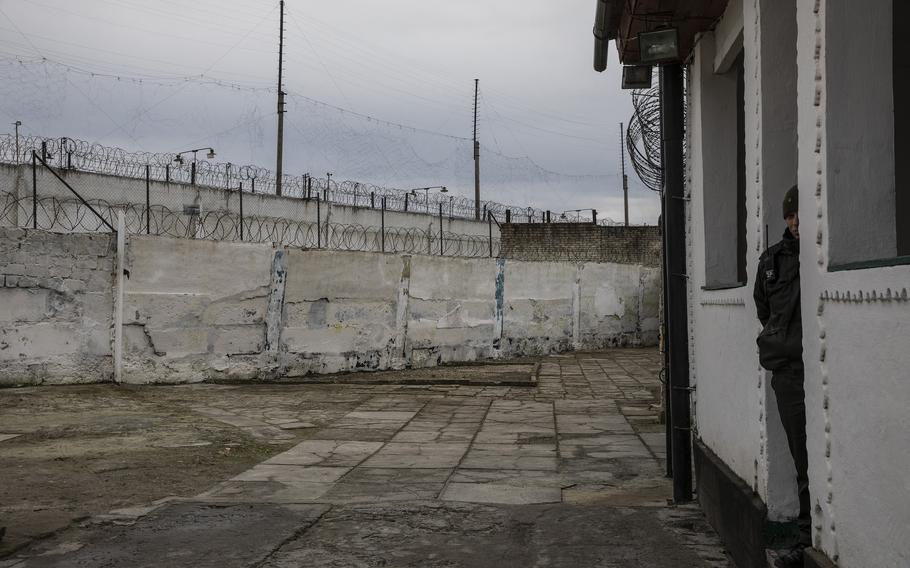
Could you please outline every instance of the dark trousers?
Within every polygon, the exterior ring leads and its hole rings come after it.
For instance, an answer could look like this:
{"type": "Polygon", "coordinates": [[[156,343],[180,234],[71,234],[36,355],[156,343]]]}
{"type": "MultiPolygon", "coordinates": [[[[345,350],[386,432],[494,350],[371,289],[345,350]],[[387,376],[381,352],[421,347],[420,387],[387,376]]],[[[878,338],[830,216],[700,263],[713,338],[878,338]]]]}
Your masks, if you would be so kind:
{"type": "Polygon", "coordinates": [[[771,384],[775,393],[779,412],[788,442],[790,453],[794,461],[797,474],[796,478],[800,508],[798,523],[800,534],[800,543],[811,547],[811,520],[810,497],[808,483],[808,468],[804,376],[804,370],[800,368],[786,368],[773,372],[771,384]]]}

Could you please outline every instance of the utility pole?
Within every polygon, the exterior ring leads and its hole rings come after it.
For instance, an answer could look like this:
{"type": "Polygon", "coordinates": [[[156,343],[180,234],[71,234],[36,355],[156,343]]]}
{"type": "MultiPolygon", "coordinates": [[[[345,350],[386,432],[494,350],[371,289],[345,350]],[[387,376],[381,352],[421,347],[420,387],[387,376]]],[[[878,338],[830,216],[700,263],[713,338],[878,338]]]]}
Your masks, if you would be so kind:
{"type": "Polygon", "coordinates": [[[629,227],[628,196],[628,178],[625,172],[624,143],[624,126],[622,122],[620,124],[620,137],[621,159],[621,164],[622,180],[624,196],[624,212],[625,226],[629,227]]]}
{"type": "Polygon", "coordinates": [[[478,106],[477,104],[479,79],[475,79],[474,108],[473,135],[473,148],[474,166],[475,188],[475,219],[480,220],[480,184],[479,155],[479,143],[477,139],[477,114],[478,106]]]}
{"type": "Polygon", "coordinates": [[[279,52],[278,75],[277,111],[278,117],[276,161],[276,195],[282,196],[283,134],[283,118],[285,102],[284,100],[285,94],[283,90],[283,39],[284,17],[284,0],[280,0],[279,52]]]}

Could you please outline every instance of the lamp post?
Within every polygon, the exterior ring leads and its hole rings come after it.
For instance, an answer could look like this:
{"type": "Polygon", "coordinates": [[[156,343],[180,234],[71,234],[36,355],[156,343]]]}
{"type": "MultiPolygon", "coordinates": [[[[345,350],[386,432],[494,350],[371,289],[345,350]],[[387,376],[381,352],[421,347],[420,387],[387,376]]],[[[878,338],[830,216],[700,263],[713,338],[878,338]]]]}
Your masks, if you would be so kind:
{"type": "Polygon", "coordinates": [[[446,186],[430,186],[428,187],[416,188],[409,190],[410,195],[414,195],[416,197],[418,191],[425,191],[425,200],[426,212],[429,213],[429,209],[428,196],[429,190],[434,189],[440,189],[440,193],[447,193],[447,189],[446,186]]]}
{"type": "Polygon", "coordinates": [[[20,157],[19,134],[19,128],[22,124],[22,122],[18,120],[13,123],[15,130],[15,142],[16,162],[17,166],[20,162],[20,157]]]}
{"type": "Polygon", "coordinates": [[[562,212],[559,217],[560,219],[565,221],[569,221],[569,217],[566,215],[569,214],[574,213],[574,222],[581,222],[581,218],[580,213],[590,211],[592,215],[592,220],[596,225],[596,209],[577,209],[573,210],[567,210],[562,212]]]}
{"type": "Polygon", "coordinates": [[[195,185],[196,169],[197,153],[203,150],[207,150],[206,159],[214,159],[216,154],[212,147],[203,147],[180,152],[175,155],[174,162],[181,165],[184,164],[183,155],[191,153],[193,154],[193,160],[191,166],[191,185],[195,185]]]}

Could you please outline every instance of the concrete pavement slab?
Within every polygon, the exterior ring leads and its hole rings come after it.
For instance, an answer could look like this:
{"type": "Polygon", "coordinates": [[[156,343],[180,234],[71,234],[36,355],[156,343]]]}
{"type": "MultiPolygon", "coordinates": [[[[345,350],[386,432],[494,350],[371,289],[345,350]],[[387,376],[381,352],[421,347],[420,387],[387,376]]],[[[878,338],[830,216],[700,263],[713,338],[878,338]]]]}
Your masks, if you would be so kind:
{"type": "Polygon", "coordinates": [[[128,527],[112,526],[67,546],[58,543],[44,555],[27,558],[22,564],[22,568],[40,568],[86,566],[128,566],[135,568],[170,566],[192,566],[196,568],[245,568],[266,559],[287,540],[316,521],[328,508],[320,505],[288,505],[248,504],[224,506],[207,504],[184,503],[167,506],[155,511],[128,527]]]}
{"type": "Polygon", "coordinates": [[[331,483],[336,481],[351,470],[351,467],[298,466],[293,465],[267,464],[263,463],[234,477],[231,481],[274,481],[282,483],[304,483],[308,482],[321,483],[331,483]]]}
{"type": "Polygon", "coordinates": [[[707,559],[687,543],[687,537],[670,528],[651,509],[615,508],[558,504],[540,504],[517,506],[451,502],[415,503],[339,506],[326,513],[316,525],[287,543],[262,565],[266,568],[287,568],[303,566],[316,568],[339,567],[489,568],[545,566],[556,568],[598,567],[603,568],[703,568],[728,565],[707,559]]]}
{"type": "Polygon", "coordinates": [[[560,487],[534,486],[518,486],[510,484],[488,483],[449,483],[439,498],[448,501],[453,501],[477,503],[488,503],[518,505],[561,502],[562,494],[560,487]]]}
{"type": "Polygon", "coordinates": [[[382,447],[382,442],[372,442],[341,440],[306,440],[289,450],[275,456],[262,463],[267,464],[325,466],[355,466],[382,447]]]}

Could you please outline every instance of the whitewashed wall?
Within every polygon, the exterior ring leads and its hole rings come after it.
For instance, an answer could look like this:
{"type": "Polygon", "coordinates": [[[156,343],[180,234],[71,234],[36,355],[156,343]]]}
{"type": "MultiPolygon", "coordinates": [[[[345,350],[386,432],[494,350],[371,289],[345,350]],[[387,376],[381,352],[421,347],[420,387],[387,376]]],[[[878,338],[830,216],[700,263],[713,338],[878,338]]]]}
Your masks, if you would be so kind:
{"type": "MultiPolygon", "coordinates": [[[[150,185],[150,201],[152,205],[162,205],[180,214],[184,205],[198,205],[202,213],[209,211],[226,211],[239,212],[239,199],[238,192],[184,184],[152,181],[150,185]]],[[[64,171],[60,174],[87,200],[101,199],[112,204],[145,204],[146,187],[145,180],[73,171],[64,171]]],[[[315,223],[317,219],[316,201],[270,195],[243,193],[244,215],[277,218],[315,223]]],[[[368,207],[369,198],[361,196],[363,206],[356,207],[322,202],[320,206],[321,222],[370,227],[379,227],[382,221],[378,198],[375,209],[368,207]]],[[[426,214],[420,203],[411,203],[412,212],[386,211],[384,224],[389,228],[414,228],[439,233],[438,209],[426,214]]],[[[31,167],[0,164],[0,192],[11,193],[20,197],[30,197],[32,193],[31,167]]],[[[488,237],[490,229],[487,222],[448,217],[448,211],[443,212],[443,231],[451,233],[488,237]]],[[[38,196],[55,196],[68,200],[75,199],[71,192],[50,173],[43,168],[38,168],[38,196]]],[[[494,222],[492,228],[494,240],[499,238],[498,226],[494,222]]],[[[417,199],[424,196],[420,192],[417,199]]]]}
{"type": "MultiPolygon", "coordinates": [[[[796,182],[795,104],[788,104],[795,96],[795,57],[786,37],[794,40],[795,22],[787,26],[787,8],[794,19],[794,6],[788,2],[762,3],[757,0],[733,0],[713,32],[703,35],[697,44],[689,75],[689,236],[690,371],[697,386],[694,396],[697,436],[761,497],[767,506],[770,521],[791,519],[798,512],[793,467],[768,374],[759,365],[755,340],[760,328],[752,296],[758,259],[765,246],[765,226],[770,244],[779,240],[785,228],[779,206],[785,191],[796,182]],[[746,231],[746,284],[733,283],[725,289],[713,289],[705,274],[711,269],[706,254],[718,224],[735,223],[735,215],[720,216],[714,202],[717,191],[736,193],[735,173],[724,176],[716,170],[730,167],[729,158],[719,161],[730,141],[726,131],[736,124],[717,115],[727,109],[736,91],[723,74],[742,49],[745,81],[746,231]]],[[[735,254],[735,242],[726,254],[735,254]]]]}
{"type": "Polygon", "coordinates": [[[135,383],[291,377],[334,372],[432,366],[442,363],[596,348],[612,345],[656,345],[660,288],[658,269],[637,266],[599,263],[533,262],[348,252],[275,249],[267,245],[131,236],[128,244],[127,265],[130,275],[125,291],[124,380],[135,383]]]}
{"type": "Polygon", "coordinates": [[[843,568],[902,567],[910,563],[910,417],[910,266],[893,261],[892,266],[843,268],[834,263],[893,256],[893,205],[884,204],[894,188],[878,178],[893,174],[893,132],[880,125],[892,124],[893,100],[881,94],[890,89],[891,56],[866,57],[862,63],[870,76],[838,75],[845,60],[827,61],[833,50],[890,50],[890,1],[796,0],[796,46],[788,49],[784,37],[794,25],[785,2],[763,0],[733,0],[713,33],[702,36],[690,68],[689,115],[689,192],[690,349],[694,381],[697,435],[767,503],[770,521],[796,515],[793,472],[767,374],[760,369],[754,341],[759,329],[751,296],[757,260],[764,246],[765,224],[769,225],[768,241],[775,243],[785,228],[780,213],[781,196],[794,181],[800,185],[802,307],[810,487],[812,497],[814,546],[843,568]],[[745,72],[748,286],[724,290],[704,290],[706,227],[714,221],[704,200],[705,168],[713,149],[705,115],[717,106],[706,92],[703,76],[723,61],[738,19],[742,19],[745,72]],[[874,173],[845,189],[842,182],[863,171],[874,173]],[[851,110],[829,107],[831,89],[838,89],[838,102],[851,110]],[[796,156],[791,153],[794,119],[798,143],[796,156]],[[837,23],[838,33],[830,31],[832,19],[837,23]]]}
{"type": "MultiPolygon", "coordinates": [[[[843,139],[831,140],[828,132],[842,130],[844,122],[858,117],[843,117],[829,109],[828,95],[844,77],[832,76],[833,63],[825,59],[832,43],[852,41],[869,46],[866,40],[890,38],[890,3],[878,0],[861,4],[866,17],[838,23],[840,28],[849,30],[849,36],[829,32],[829,19],[844,12],[827,13],[832,1],[799,2],[798,87],[799,121],[799,182],[802,189],[800,212],[803,240],[801,252],[809,457],[815,545],[844,568],[909,566],[910,562],[910,462],[910,334],[910,265],[831,272],[835,247],[852,238],[847,227],[835,222],[849,215],[893,215],[893,208],[880,208],[863,197],[873,186],[860,185],[851,200],[831,199],[830,175],[842,165],[828,154],[832,144],[843,145],[843,139]]],[[[857,136],[851,153],[859,163],[874,167],[875,160],[893,161],[893,155],[866,152],[861,136],[857,136]]],[[[870,112],[863,89],[858,89],[852,102],[857,113],[870,112]]],[[[890,61],[863,62],[890,74],[890,61]]],[[[872,107],[872,112],[890,113],[894,101],[872,107]]],[[[852,123],[861,129],[878,122],[871,118],[864,126],[862,121],[852,123]]],[[[882,89],[891,83],[883,78],[875,82],[882,89]]]]}

